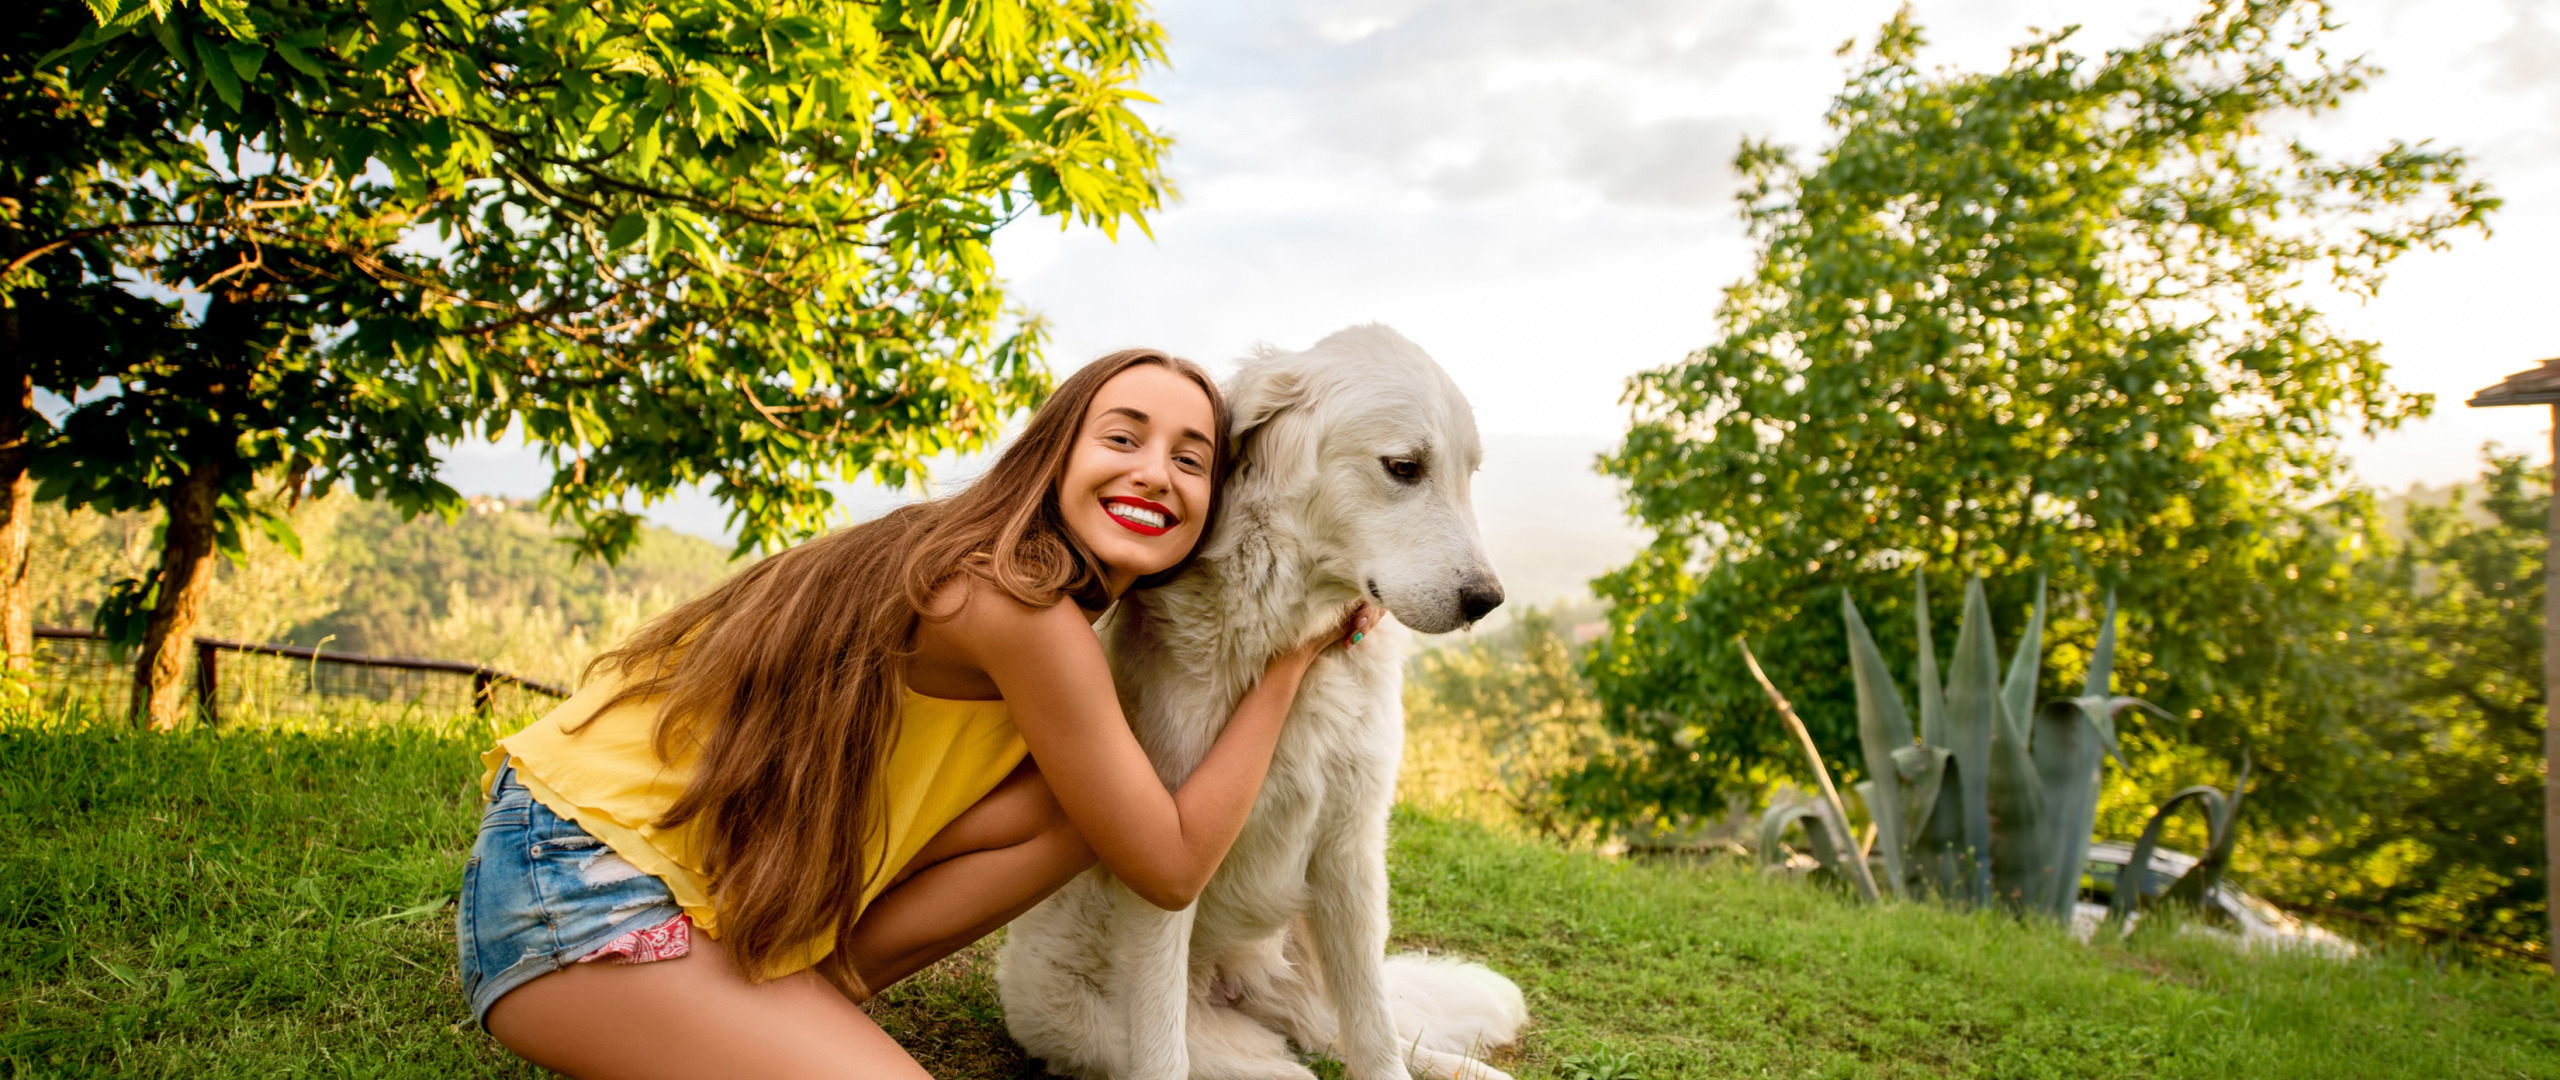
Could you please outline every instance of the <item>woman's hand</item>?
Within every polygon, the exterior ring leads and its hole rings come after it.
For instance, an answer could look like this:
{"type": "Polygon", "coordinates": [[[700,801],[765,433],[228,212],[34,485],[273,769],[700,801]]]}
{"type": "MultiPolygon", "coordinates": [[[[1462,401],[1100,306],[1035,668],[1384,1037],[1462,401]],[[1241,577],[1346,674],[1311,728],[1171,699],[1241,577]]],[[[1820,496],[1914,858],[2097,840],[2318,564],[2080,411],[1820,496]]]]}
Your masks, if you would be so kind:
{"type": "Polygon", "coordinates": [[[1342,622],[1336,631],[1318,636],[1275,658],[1269,670],[1275,670],[1284,663],[1292,664],[1302,670],[1325,649],[1338,644],[1347,650],[1364,640],[1366,630],[1378,621],[1378,613],[1365,601],[1356,601],[1345,613],[1342,622]]]}

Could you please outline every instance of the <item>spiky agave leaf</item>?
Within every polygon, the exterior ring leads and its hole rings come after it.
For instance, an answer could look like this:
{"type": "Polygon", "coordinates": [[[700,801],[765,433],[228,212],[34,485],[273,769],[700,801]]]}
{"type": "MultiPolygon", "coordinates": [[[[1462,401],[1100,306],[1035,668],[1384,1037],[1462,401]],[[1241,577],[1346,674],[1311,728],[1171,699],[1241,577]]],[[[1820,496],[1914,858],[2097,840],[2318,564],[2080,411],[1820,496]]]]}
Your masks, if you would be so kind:
{"type": "MultiPolygon", "coordinates": [[[[2047,790],[2031,752],[2034,700],[2041,659],[2046,606],[2043,579],[2040,574],[2032,615],[2007,671],[1997,705],[1992,743],[1989,798],[1992,838],[1992,870],[1995,892],[2001,904],[2033,910],[2041,908],[2059,871],[2055,858],[2055,838],[2047,821],[2047,790]]],[[[1968,618],[1972,612],[1972,593],[1968,595],[1968,618]]]]}
{"type": "Polygon", "coordinates": [[[2235,843],[2240,809],[2244,801],[2252,764],[2249,753],[2244,748],[2239,775],[2225,805],[2213,815],[2207,852],[2163,894],[2164,901],[2199,908],[2219,885],[2235,843]]]}
{"type": "Polygon", "coordinates": [[[1938,751],[1933,771],[1935,794],[1923,802],[1916,820],[1925,819],[1928,830],[1914,829],[1915,863],[1919,863],[1941,899],[1972,901],[1976,898],[1973,870],[1982,862],[1977,850],[1969,845],[1964,796],[1967,771],[1955,760],[1946,700],[1934,645],[1933,626],[1924,572],[1915,568],[1915,615],[1918,647],[1917,686],[1922,744],[1938,751]]]}
{"type": "Polygon", "coordinates": [[[2181,790],[2165,800],[2150,818],[2132,850],[2125,869],[2117,882],[2109,913],[2109,920],[2122,921],[2134,914],[2150,877],[2151,861],[2157,850],[2162,829],[2173,814],[2190,801],[2197,802],[2205,811],[2210,829],[2217,831],[2226,817],[2227,801],[2221,791],[2208,785],[2198,785],[2181,790]]]}
{"type": "Polygon", "coordinates": [[[1921,741],[1927,744],[1951,749],[1953,745],[1947,732],[1946,706],[1934,644],[1931,618],[1924,574],[1915,570],[1915,611],[1918,647],[1917,686],[1921,727],[1921,741]]]}
{"type": "Polygon", "coordinates": [[[2103,762],[2107,756],[2120,756],[2115,739],[2109,694],[2115,638],[2115,600],[2111,589],[2082,696],[2038,710],[2032,753],[2047,796],[2047,835],[2053,866],[2037,906],[2056,919],[2068,921],[2073,911],[2094,828],[2095,811],[2101,790],[2103,762]]]}
{"type": "Polygon", "coordinates": [[[2046,625],[2046,578],[2040,571],[2030,622],[2021,637],[2005,675],[2002,691],[2002,700],[2022,736],[2035,712],[2037,684],[2041,673],[2042,641],[2046,625]]]}
{"type": "Polygon", "coordinates": [[[1907,896],[1906,818],[1905,791],[1896,757],[1902,750],[1915,749],[1909,715],[1884,661],[1854,601],[1844,589],[1842,597],[1843,617],[1849,639],[1861,745],[1870,781],[1866,786],[1868,812],[1878,831],[1877,846],[1886,864],[1887,890],[1897,897],[1907,896]]]}
{"type": "Polygon", "coordinates": [[[1993,778],[1993,741],[2000,727],[1999,666],[1993,639],[1993,626],[1979,577],[1967,582],[1964,612],[1951,662],[1946,697],[1947,746],[1953,753],[1963,801],[1964,836],[1974,867],[1971,896],[1977,903],[1991,899],[1993,844],[1991,789],[1993,778]]]}
{"type": "Polygon", "coordinates": [[[2028,727],[2009,718],[2006,701],[1995,701],[1995,727],[1992,745],[1988,794],[1991,862],[1994,896],[2005,906],[2034,908],[2048,892],[2057,871],[2047,818],[2047,793],[2030,751],[2028,727]]]}
{"type": "Polygon", "coordinates": [[[1924,882],[1936,896],[1949,899],[1968,896],[1973,862],[1964,846],[1960,784],[1946,784],[1947,775],[1956,770],[1951,752],[1942,747],[1922,745],[1898,749],[1895,754],[1896,767],[1905,785],[1905,831],[1912,845],[1908,858],[1915,881],[1924,882]]]}
{"type": "Polygon", "coordinates": [[[2037,890],[2029,895],[2027,906],[2060,920],[2070,918],[2091,839],[2104,759],[2109,751],[2077,702],[2053,702],[2038,713],[2031,754],[2046,797],[2045,838],[2050,872],[2041,876],[2037,890]]]}
{"type": "Polygon", "coordinates": [[[1760,818],[1758,832],[1762,865],[1776,866],[1786,830],[1801,821],[1811,855],[1822,868],[1864,893],[1863,878],[1849,870],[1846,860],[1856,857],[1854,841],[1845,821],[1839,821],[1826,800],[1815,798],[1794,800],[1774,805],[1760,818]]]}

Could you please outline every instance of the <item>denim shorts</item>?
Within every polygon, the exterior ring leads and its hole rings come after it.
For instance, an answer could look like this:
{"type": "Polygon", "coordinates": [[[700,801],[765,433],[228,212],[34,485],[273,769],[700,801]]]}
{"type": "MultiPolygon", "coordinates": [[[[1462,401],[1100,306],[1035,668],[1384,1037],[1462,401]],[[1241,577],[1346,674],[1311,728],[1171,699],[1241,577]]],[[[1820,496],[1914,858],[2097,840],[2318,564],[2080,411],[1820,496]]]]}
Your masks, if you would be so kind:
{"type": "Polygon", "coordinates": [[[460,981],[475,1018],[485,1026],[488,1010],[500,997],[533,979],[573,964],[623,935],[669,921],[683,912],[664,883],[625,860],[575,823],[551,813],[517,780],[511,760],[499,766],[459,894],[456,935],[460,981]]]}

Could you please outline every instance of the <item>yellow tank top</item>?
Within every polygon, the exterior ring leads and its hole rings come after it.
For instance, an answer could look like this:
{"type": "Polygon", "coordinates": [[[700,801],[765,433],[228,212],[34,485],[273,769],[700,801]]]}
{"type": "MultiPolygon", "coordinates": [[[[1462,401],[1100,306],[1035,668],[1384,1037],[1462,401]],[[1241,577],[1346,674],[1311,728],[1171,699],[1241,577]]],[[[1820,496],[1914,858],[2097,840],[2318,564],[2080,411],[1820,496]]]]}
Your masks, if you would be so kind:
{"type": "MultiPolygon", "coordinates": [[[[663,831],[654,824],[681,793],[692,775],[693,756],[662,762],[652,744],[658,699],[629,702],[597,715],[596,710],[615,691],[616,679],[600,679],[484,754],[483,793],[502,760],[513,757],[518,777],[532,795],[555,814],[570,819],[642,870],[661,879],[698,928],[718,939],[720,922],[695,825],[663,831]],[[568,730],[593,715],[596,720],[573,733],[568,730]]],[[[907,692],[882,775],[886,781],[886,819],[865,849],[866,861],[887,868],[863,893],[864,906],[942,829],[994,789],[1027,755],[1005,702],[939,699],[907,692]]],[[[810,967],[834,950],[832,936],[806,942],[771,970],[776,977],[810,967]]]]}

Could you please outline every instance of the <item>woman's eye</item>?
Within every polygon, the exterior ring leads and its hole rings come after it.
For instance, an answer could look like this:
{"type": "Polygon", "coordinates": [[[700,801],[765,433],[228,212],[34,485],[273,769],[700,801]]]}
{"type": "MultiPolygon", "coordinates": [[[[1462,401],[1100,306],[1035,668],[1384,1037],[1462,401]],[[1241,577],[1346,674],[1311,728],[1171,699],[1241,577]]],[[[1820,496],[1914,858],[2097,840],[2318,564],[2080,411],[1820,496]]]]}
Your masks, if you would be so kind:
{"type": "Polygon", "coordinates": [[[1382,464],[1388,474],[1401,481],[1411,482],[1419,480],[1423,473],[1422,463],[1414,459],[1384,458],[1382,464]]]}

